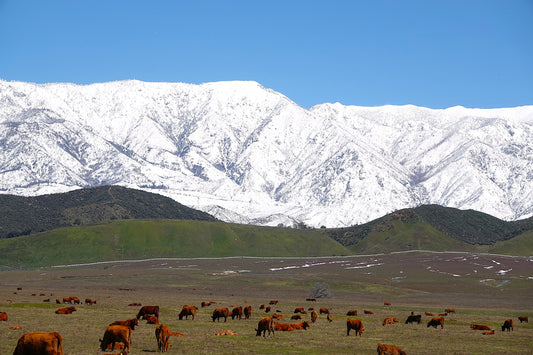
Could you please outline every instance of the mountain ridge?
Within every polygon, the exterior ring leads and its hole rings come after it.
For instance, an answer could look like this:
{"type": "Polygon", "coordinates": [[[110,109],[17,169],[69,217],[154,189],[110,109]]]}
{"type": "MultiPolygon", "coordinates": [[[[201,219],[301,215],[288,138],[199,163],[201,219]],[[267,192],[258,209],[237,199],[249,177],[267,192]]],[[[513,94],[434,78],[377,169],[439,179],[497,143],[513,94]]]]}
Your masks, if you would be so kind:
{"type": "Polygon", "coordinates": [[[366,222],[402,208],[431,204],[482,211],[506,220],[522,219],[533,215],[533,106],[504,109],[469,109],[457,107],[442,110],[405,106],[364,107],[323,104],[305,110],[285,96],[254,82],[225,82],[196,84],[125,81],[85,85],[67,84],[37,84],[0,81],[0,192],[21,195],[38,195],[100,185],[119,185],[159,193],[194,208],[218,213],[214,216],[229,221],[271,225],[304,223],[311,226],[343,227],[366,222]]]}

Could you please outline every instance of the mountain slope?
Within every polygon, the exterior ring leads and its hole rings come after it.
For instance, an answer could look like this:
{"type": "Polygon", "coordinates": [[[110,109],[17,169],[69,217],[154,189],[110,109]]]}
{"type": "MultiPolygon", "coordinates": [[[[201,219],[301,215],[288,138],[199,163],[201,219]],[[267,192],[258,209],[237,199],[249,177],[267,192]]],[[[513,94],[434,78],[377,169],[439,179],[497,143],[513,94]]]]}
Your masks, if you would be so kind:
{"type": "Polygon", "coordinates": [[[271,225],[304,223],[313,226],[341,227],[366,222],[398,209],[430,204],[482,211],[507,221],[533,216],[533,106],[504,109],[480,110],[457,107],[444,110],[434,110],[411,106],[388,106],[372,108],[325,104],[305,110],[282,95],[252,82],[223,82],[198,85],[128,81],[88,85],[58,84],[41,85],[0,81],[0,192],[21,195],[37,195],[103,185],[119,185],[151,191],[170,197],[188,206],[212,213],[226,221],[271,225]]]}
{"type": "Polygon", "coordinates": [[[143,191],[116,186],[103,186],[94,188],[77,190],[65,193],[45,195],[34,197],[25,197],[10,195],[0,195],[0,238],[11,237],[45,231],[68,226],[87,225],[119,219],[188,219],[193,220],[216,221],[213,217],[205,213],[184,206],[167,197],[143,191]]]}

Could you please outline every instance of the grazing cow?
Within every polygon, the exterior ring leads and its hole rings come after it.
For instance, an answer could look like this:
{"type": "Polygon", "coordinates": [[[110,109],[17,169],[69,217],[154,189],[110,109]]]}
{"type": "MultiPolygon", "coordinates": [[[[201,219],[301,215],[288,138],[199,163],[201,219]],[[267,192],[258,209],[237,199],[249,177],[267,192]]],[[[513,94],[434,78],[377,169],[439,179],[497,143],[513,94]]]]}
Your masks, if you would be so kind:
{"type": "Polygon", "coordinates": [[[78,310],[74,307],[76,306],[70,306],[72,307],[60,308],[55,311],[56,314],[71,314],[78,310]]]}
{"type": "Polygon", "coordinates": [[[145,316],[146,315],[153,315],[158,318],[159,318],[159,306],[143,306],[139,311],[136,318],[138,319],[145,316]]]}
{"type": "Polygon", "coordinates": [[[311,313],[311,319],[312,323],[315,323],[318,317],[318,313],[314,310],[312,310],[311,313]]]}
{"type": "Polygon", "coordinates": [[[438,316],[446,316],[449,314],[447,313],[439,313],[438,316]]]}
{"type": "Polygon", "coordinates": [[[241,306],[236,306],[238,307],[233,307],[231,315],[232,321],[236,316],[239,320],[243,318],[243,307],[241,306]]]}
{"type": "Polygon", "coordinates": [[[292,315],[291,318],[291,320],[297,320],[302,319],[300,315],[294,314],[296,315],[292,315]]]}
{"type": "Polygon", "coordinates": [[[434,317],[427,323],[427,327],[433,326],[431,327],[437,328],[438,325],[440,325],[442,330],[444,323],[444,318],[442,317],[434,317]]]}
{"type": "Polygon", "coordinates": [[[425,315],[428,316],[434,317],[434,313],[425,312],[425,315]]]}
{"type": "Polygon", "coordinates": [[[265,307],[265,313],[269,313],[271,311],[271,307],[270,306],[266,306],[268,307],[265,307]]]}
{"type": "Polygon", "coordinates": [[[277,331],[293,331],[294,329],[291,324],[282,323],[274,322],[273,325],[274,330],[277,331]]]}
{"type": "Polygon", "coordinates": [[[61,304],[61,300],[58,298],[56,298],[56,304],[61,304]]]}
{"type": "Polygon", "coordinates": [[[155,334],[158,345],[158,351],[161,352],[167,352],[168,348],[171,344],[168,343],[169,337],[172,336],[183,337],[184,335],[182,333],[170,331],[168,327],[166,325],[162,324],[156,327],[155,334]]]}
{"type": "Polygon", "coordinates": [[[284,319],[283,315],[275,313],[272,316],[272,318],[279,320],[283,320],[284,319]]]}
{"type": "Polygon", "coordinates": [[[116,343],[124,343],[124,352],[129,352],[129,350],[131,339],[131,328],[126,326],[118,325],[111,325],[106,328],[103,338],[104,339],[100,339],[100,347],[102,351],[105,351],[110,344],[114,348],[116,343]]]}
{"type": "Polygon", "coordinates": [[[491,328],[485,325],[471,324],[470,327],[473,330],[479,330],[490,331],[491,329],[491,328]]]}
{"type": "Polygon", "coordinates": [[[139,319],[135,318],[132,319],[119,321],[115,321],[115,322],[109,324],[110,326],[113,325],[121,325],[129,327],[132,330],[134,330],[136,325],[137,327],[139,323],[139,319]]]}
{"type": "Polygon", "coordinates": [[[349,316],[357,316],[357,310],[349,310],[346,315],[349,316]]]}
{"type": "Polygon", "coordinates": [[[320,308],[319,311],[320,314],[329,314],[329,309],[327,308],[320,308]]]}
{"type": "Polygon", "coordinates": [[[445,308],[445,313],[456,313],[455,309],[453,308],[447,308],[446,310],[445,308]]]}
{"type": "Polygon", "coordinates": [[[147,322],[147,324],[159,324],[159,318],[151,315],[145,315],[144,318],[147,322]]]}
{"type": "Polygon", "coordinates": [[[398,346],[379,343],[378,342],[377,351],[378,355],[405,355],[407,354],[398,347],[398,346]]]}
{"type": "Polygon", "coordinates": [[[266,335],[266,331],[268,331],[269,337],[272,332],[272,336],[275,336],[275,334],[273,326],[273,318],[269,317],[264,317],[259,320],[258,325],[259,326],[255,329],[256,331],[256,336],[260,336],[262,331],[264,338],[266,335]]]}
{"type": "Polygon", "coordinates": [[[409,315],[406,321],[405,320],[405,324],[410,324],[416,322],[418,324],[422,323],[421,322],[421,315],[409,315]]]}
{"type": "Polygon", "coordinates": [[[85,300],[85,304],[88,305],[95,305],[97,303],[96,300],[93,300],[89,298],[86,298],[85,300]]]}
{"type": "Polygon", "coordinates": [[[495,333],[495,331],[493,330],[489,331],[485,331],[481,333],[484,335],[494,335],[495,333]]]}
{"type": "Polygon", "coordinates": [[[394,324],[398,322],[398,319],[394,317],[388,317],[383,320],[383,324],[382,325],[384,326],[390,324],[394,324]]]}
{"type": "Polygon", "coordinates": [[[239,335],[236,332],[228,329],[229,330],[221,331],[215,331],[215,335],[217,336],[224,335],[239,335]]]}
{"type": "Polygon", "coordinates": [[[128,306],[142,306],[142,304],[137,302],[133,302],[133,303],[128,304],[128,306]]]}
{"type": "Polygon", "coordinates": [[[179,320],[183,320],[181,319],[185,316],[186,319],[188,319],[188,316],[192,316],[192,320],[196,319],[195,318],[195,313],[198,308],[196,306],[192,306],[184,305],[179,315],[179,320]]]}
{"type": "Polygon", "coordinates": [[[271,305],[275,305],[280,301],[276,300],[270,300],[269,304],[271,305]]]}
{"type": "Polygon", "coordinates": [[[6,312],[0,312],[0,321],[8,321],[8,316],[6,312]]]}
{"type": "Polygon", "coordinates": [[[315,302],[316,302],[316,298],[306,298],[306,301],[315,302]]]}
{"type": "Polygon", "coordinates": [[[293,313],[296,313],[307,314],[307,313],[303,307],[298,307],[300,308],[295,308],[293,313]]]}
{"type": "Polygon", "coordinates": [[[305,322],[296,323],[292,323],[290,324],[293,329],[296,330],[305,330],[310,327],[310,325],[309,321],[303,321],[305,322]]]}
{"type": "Polygon", "coordinates": [[[70,297],[63,297],[63,299],[62,300],[64,304],[72,304],[72,301],[70,297]]]}
{"type": "Polygon", "coordinates": [[[19,291],[22,290],[22,287],[17,287],[18,292],[19,291]]]}
{"type": "Polygon", "coordinates": [[[518,318],[521,324],[523,322],[528,323],[528,316],[519,316],[518,318]]]}
{"type": "Polygon", "coordinates": [[[23,328],[19,325],[17,325],[9,327],[10,330],[19,330],[23,328]]]}
{"type": "Polygon", "coordinates": [[[48,303],[50,302],[50,299],[44,299],[43,302],[48,303]]]}
{"type": "Polygon", "coordinates": [[[250,319],[252,314],[252,306],[248,306],[244,307],[243,311],[244,313],[245,319],[250,319]]]}
{"type": "Polygon", "coordinates": [[[39,296],[45,296],[45,294],[44,293],[40,293],[39,296]]]}
{"type": "Polygon", "coordinates": [[[360,337],[362,337],[363,328],[363,324],[361,320],[350,318],[348,318],[347,321],[347,336],[349,336],[350,330],[353,329],[355,330],[355,335],[357,336],[358,332],[360,337]]]}
{"type": "Polygon", "coordinates": [[[513,327],[513,321],[512,319],[509,319],[505,320],[503,325],[502,326],[502,331],[506,331],[505,330],[509,331],[514,330],[513,327]]]}
{"type": "Polygon", "coordinates": [[[259,307],[260,310],[265,309],[265,305],[263,304],[262,303],[259,307]]]}
{"type": "Polygon", "coordinates": [[[332,318],[331,313],[328,313],[328,316],[326,318],[330,323],[333,322],[333,316],[332,318]]]}
{"type": "Polygon", "coordinates": [[[71,303],[78,304],[82,303],[80,302],[82,301],[78,300],[80,299],[74,296],[70,296],[71,303]]]}
{"type": "Polygon", "coordinates": [[[373,311],[365,310],[364,309],[364,314],[368,314],[371,315],[375,313],[373,311]]]}
{"type": "Polygon", "coordinates": [[[63,339],[59,333],[55,332],[43,333],[45,332],[35,332],[33,333],[27,333],[21,336],[14,351],[13,355],[24,355],[28,354],[37,355],[63,355],[62,343],[63,339]]]}
{"type": "Polygon", "coordinates": [[[218,308],[213,311],[212,318],[213,322],[215,322],[215,318],[218,321],[220,321],[220,318],[224,317],[224,322],[226,322],[228,317],[229,317],[229,309],[227,308],[218,308]]]}
{"type": "Polygon", "coordinates": [[[391,303],[388,302],[384,302],[384,306],[391,306],[391,303]]]}

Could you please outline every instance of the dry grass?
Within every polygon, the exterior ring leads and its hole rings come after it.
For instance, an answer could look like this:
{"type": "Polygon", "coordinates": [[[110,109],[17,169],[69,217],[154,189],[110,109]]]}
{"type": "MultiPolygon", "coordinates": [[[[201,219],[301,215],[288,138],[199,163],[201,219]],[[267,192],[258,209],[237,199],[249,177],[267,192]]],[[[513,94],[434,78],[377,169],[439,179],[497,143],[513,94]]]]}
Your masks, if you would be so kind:
{"type": "MultiPolygon", "coordinates": [[[[0,323],[0,354],[11,354],[18,338],[26,331],[58,331],[64,338],[65,354],[101,354],[98,341],[110,321],[134,318],[139,308],[126,306],[131,302],[140,302],[145,305],[156,304],[161,307],[161,322],[184,334],[185,338],[171,338],[169,354],[375,354],[377,342],[397,345],[410,354],[533,354],[533,325],[519,323],[517,316],[532,314],[533,291],[530,280],[532,269],[526,258],[520,263],[510,260],[518,274],[525,276],[526,280],[510,273],[501,280],[492,275],[496,282],[491,285],[478,281],[489,277],[482,273],[492,271],[482,267],[474,274],[460,278],[443,273],[424,271],[431,261],[433,269],[446,270],[446,260],[451,260],[455,272],[461,272],[456,260],[428,255],[390,256],[383,265],[348,270],[349,264],[339,262],[349,260],[351,266],[376,263],[375,258],[286,260],[248,259],[158,261],[142,263],[108,264],[90,267],[1,272],[0,310],[8,313],[9,321],[0,323]],[[273,308],[289,319],[295,307],[326,307],[331,309],[334,322],[327,322],[324,314],[306,331],[278,332],[274,338],[256,337],[254,329],[263,315],[258,306],[275,298],[281,302],[273,308]],[[42,303],[42,299],[70,296],[87,297],[98,300],[97,306],[80,306],[73,315],[55,315],[56,304],[42,303]],[[210,316],[214,306],[249,305],[253,307],[252,320],[231,320],[213,323],[210,316]],[[458,313],[447,316],[444,329],[426,328],[428,317],[424,316],[422,324],[405,325],[404,321],[410,313],[443,312],[446,307],[456,308],[458,313]],[[357,309],[365,329],[362,337],[346,336],[346,311],[350,309],[357,309]],[[333,297],[312,302],[304,301],[316,280],[329,283],[333,297]],[[200,309],[195,320],[178,320],[178,314],[184,304],[200,305],[201,301],[216,301],[217,305],[200,309]],[[472,321],[496,329],[496,335],[485,336],[468,328],[472,321]],[[514,332],[501,332],[500,327],[506,318],[513,318],[515,325],[514,332]],[[399,317],[400,324],[382,326],[383,319],[389,316],[399,317]],[[215,330],[235,330],[238,336],[214,336],[215,330]],[[23,330],[8,330],[8,326],[21,325],[23,330]],[[363,309],[373,310],[375,315],[363,315],[363,309]],[[390,301],[393,306],[383,307],[383,301],[390,301]],[[400,269],[405,278],[397,279],[400,269]],[[15,295],[17,285],[24,288],[15,295]],[[30,295],[43,292],[45,297],[30,295]],[[286,268],[274,272],[271,268],[286,268]]],[[[157,352],[155,326],[142,323],[133,333],[132,354],[157,352]]]]}

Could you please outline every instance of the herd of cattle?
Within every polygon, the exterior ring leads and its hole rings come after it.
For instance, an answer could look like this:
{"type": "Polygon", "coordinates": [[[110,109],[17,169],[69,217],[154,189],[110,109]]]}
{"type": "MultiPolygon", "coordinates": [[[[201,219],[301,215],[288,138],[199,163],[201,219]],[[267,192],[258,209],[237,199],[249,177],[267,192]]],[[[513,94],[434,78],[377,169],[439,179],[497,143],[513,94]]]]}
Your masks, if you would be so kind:
{"type": "MultiPolygon", "coordinates": [[[[159,352],[166,352],[171,345],[169,341],[170,336],[185,337],[182,333],[171,331],[165,324],[159,324],[159,306],[144,306],[136,302],[127,306],[141,306],[135,318],[113,322],[108,325],[100,342],[100,349],[105,352],[119,350],[115,355],[126,354],[130,351],[132,332],[139,323],[139,319],[146,320],[148,324],[156,324],[155,335],[159,352]]],[[[280,310],[272,311],[279,301],[271,300],[268,305],[262,304],[258,308],[265,313],[260,319],[255,330],[257,336],[270,336],[274,337],[276,332],[305,330],[317,321],[319,314],[325,314],[327,321],[332,322],[333,318],[328,308],[319,308],[318,312],[312,307],[307,308],[299,307],[294,309],[291,320],[301,320],[303,315],[310,314],[310,321],[286,323],[280,322],[285,319],[280,310]],[[272,312],[272,316],[266,316],[268,312],[272,312]]],[[[13,354],[18,355],[63,355],[63,337],[57,332],[43,333],[39,332],[25,334],[20,337],[13,354]]],[[[252,315],[252,307],[248,305],[244,307],[240,306],[233,307],[231,311],[226,307],[214,309],[210,318],[214,322],[229,319],[250,319],[252,315]]],[[[455,313],[455,309],[449,308],[436,316],[432,313],[424,313],[430,318],[427,322],[427,327],[444,328],[445,317],[451,313],[455,313]]],[[[363,322],[359,319],[347,318],[346,323],[346,335],[349,336],[351,330],[361,337],[364,330],[363,322]]],[[[376,352],[380,355],[397,355],[406,354],[398,346],[378,343],[376,352]]],[[[191,318],[193,321],[199,308],[191,305],[184,305],[178,316],[179,320],[191,318]]],[[[471,324],[470,329],[483,331],[482,335],[489,335],[494,334],[494,330],[485,325],[477,324],[471,324]]],[[[405,324],[421,324],[423,315],[412,313],[406,317],[405,324]]],[[[56,303],[71,304],[82,304],[78,297],[66,297],[61,300],[56,298],[56,303]]],[[[55,314],[71,314],[76,311],[75,305],[56,309],[55,314]]],[[[506,319],[501,327],[501,331],[513,331],[513,319],[506,319]]],[[[400,322],[397,317],[386,317],[383,321],[383,327],[400,322]]],[[[216,332],[215,335],[238,335],[233,331],[228,329],[222,332],[216,332]]],[[[0,312],[0,321],[8,321],[7,312],[0,312]]],[[[208,307],[217,302],[201,302],[201,308],[208,307]]],[[[357,310],[348,310],[346,316],[357,316],[357,310]]],[[[85,305],[96,305],[96,300],[86,299],[85,305]]],[[[518,321],[528,323],[528,316],[519,316],[518,321]]],[[[372,315],[373,311],[363,310],[363,314],[372,315]]],[[[9,329],[21,329],[20,326],[14,326],[9,329]]],[[[385,302],[384,306],[390,306],[390,302],[385,302]]],[[[307,301],[317,301],[308,297],[307,301]]],[[[43,301],[49,302],[49,299],[43,301]]]]}

